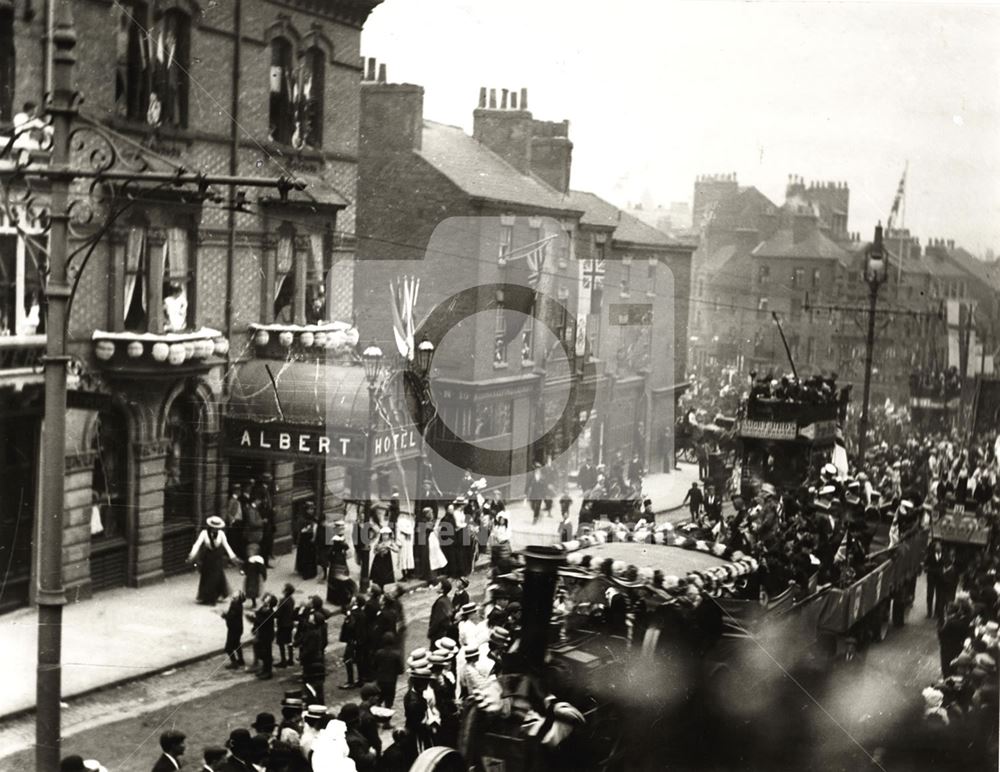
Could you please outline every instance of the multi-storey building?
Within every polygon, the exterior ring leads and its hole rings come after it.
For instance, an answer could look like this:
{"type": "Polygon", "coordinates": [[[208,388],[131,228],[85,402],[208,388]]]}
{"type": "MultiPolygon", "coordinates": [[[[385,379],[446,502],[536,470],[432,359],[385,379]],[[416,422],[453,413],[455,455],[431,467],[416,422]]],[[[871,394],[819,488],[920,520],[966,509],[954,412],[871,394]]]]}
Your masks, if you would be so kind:
{"type": "MultiPolygon", "coordinates": [[[[714,361],[746,372],[752,369],[789,371],[789,362],[773,315],[777,316],[799,373],[836,372],[842,382],[862,384],[864,376],[865,326],[869,287],[864,278],[865,257],[871,242],[848,230],[849,190],[845,183],[809,183],[790,175],[783,206],[778,207],[752,187],[740,187],[734,175],[700,177],[696,182],[693,207],[696,223],[701,223],[700,246],[695,258],[691,350],[696,365],[714,361]]],[[[960,349],[985,364],[990,349],[975,342],[996,328],[997,302],[988,267],[948,240],[930,239],[924,248],[907,230],[897,229],[885,235],[890,271],[879,293],[880,322],[874,355],[873,390],[876,399],[908,400],[908,379],[914,369],[943,369],[958,363],[960,349]],[[964,323],[972,328],[962,337],[959,332],[964,323]]]]}
{"type": "MultiPolygon", "coordinates": [[[[84,98],[77,127],[96,129],[79,133],[87,148],[115,146],[119,165],[134,162],[157,171],[301,178],[307,186],[286,196],[249,187],[187,193],[138,181],[130,187],[131,201],[110,227],[99,218],[76,233],[96,246],[70,264],[74,291],[68,323],[69,349],[77,364],[68,397],[64,554],[65,582],[73,597],[120,585],[141,586],[181,569],[200,521],[221,510],[230,483],[272,474],[277,484],[279,546],[289,540],[289,513],[299,499],[342,493],[344,466],[275,448],[248,448],[224,428],[228,412],[270,425],[275,415],[254,415],[245,397],[269,357],[276,376],[333,320],[351,320],[361,27],[378,0],[248,2],[200,6],[187,0],[103,2],[82,0],[72,4],[78,38],[76,84],[84,98]]],[[[0,237],[0,441],[5,449],[0,476],[0,545],[9,562],[1,607],[29,601],[42,401],[36,362],[44,341],[43,251],[8,226],[0,237]]],[[[49,89],[51,74],[45,7],[19,2],[0,7],[0,119],[20,124],[49,89]]],[[[305,396],[283,393],[280,375],[277,398],[291,417],[304,409],[305,396]]],[[[81,152],[73,162],[94,160],[81,152]]]]}
{"type": "MultiPolygon", "coordinates": [[[[522,493],[520,476],[552,455],[567,473],[583,454],[599,457],[616,443],[615,451],[636,452],[648,434],[650,402],[643,396],[673,389],[683,371],[665,365],[687,332],[685,303],[664,304],[666,339],[652,338],[646,358],[636,348],[622,364],[617,360],[617,338],[608,333],[610,314],[632,281],[645,306],[650,278],[667,288],[667,258],[678,261],[676,282],[689,282],[686,264],[692,247],[679,246],[590,195],[570,191],[571,153],[567,122],[537,121],[527,109],[527,91],[482,90],[471,137],[458,128],[425,120],[421,86],[387,83],[383,77],[362,86],[361,175],[359,185],[359,270],[354,288],[359,327],[372,331],[383,347],[393,340],[389,283],[407,271],[421,279],[416,324],[451,297],[467,288],[484,288],[483,310],[459,323],[446,317],[447,329],[422,329],[438,347],[435,357],[436,398],[441,417],[456,435],[481,446],[514,448],[496,479],[515,478],[513,496],[522,493]],[[503,284],[529,286],[558,303],[536,319],[518,291],[497,292],[503,284]],[[632,401],[606,432],[604,420],[612,411],[607,386],[611,372],[622,373],[621,390],[632,401]],[[571,454],[553,454],[566,445],[563,438],[581,432],[571,454]],[[611,294],[607,288],[612,281],[621,291],[611,294]],[[532,443],[544,430],[549,440],[532,443]],[[625,382],[637,377],[640,388],[625,382]]],[[[625,310],[622,323],[641,329],[648,318],[625,310]]],[[[436,463],[437,483],[457,486],[436,463]]],[[[686,285],[676,291],[686,299],[686,285]]]]}

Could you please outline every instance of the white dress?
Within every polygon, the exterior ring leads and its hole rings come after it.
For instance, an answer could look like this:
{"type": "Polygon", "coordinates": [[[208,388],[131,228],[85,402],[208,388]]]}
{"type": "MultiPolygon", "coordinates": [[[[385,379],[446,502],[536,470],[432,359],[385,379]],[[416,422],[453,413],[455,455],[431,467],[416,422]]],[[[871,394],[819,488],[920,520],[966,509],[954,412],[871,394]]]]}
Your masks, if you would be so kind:
{"type": "Polygon", "coordinates": [[[430,567],[431,571],[437,571],[442,569],[447,566],[448,562],[446,556],[441,548],[439,539],[435,528],[428,529],[428,550],[430,567]]]}
{"type": "Polygon", "coordinates": [[[398,562],[398,567],[400,571],[412,571],[415,567],[413,551],[413,541],[415,529],[415,523],[412,515],[405,513],[400,513],[397,519],[397,536],[399,545],[398,562]]]}

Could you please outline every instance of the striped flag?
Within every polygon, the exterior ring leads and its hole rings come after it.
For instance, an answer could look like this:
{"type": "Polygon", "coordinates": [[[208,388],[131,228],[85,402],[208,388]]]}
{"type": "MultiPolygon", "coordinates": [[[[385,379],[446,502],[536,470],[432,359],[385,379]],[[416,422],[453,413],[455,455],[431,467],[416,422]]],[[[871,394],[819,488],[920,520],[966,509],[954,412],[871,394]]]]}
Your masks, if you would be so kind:
{"type": "Polygon", "coordinates": [[[895,219],[900,212],[903,200],[905,196],[905,185],[907,172],[907,168],[904,168],[890,212],[887,222],[887,227],[886,232],[891,233],[895,219]]]}

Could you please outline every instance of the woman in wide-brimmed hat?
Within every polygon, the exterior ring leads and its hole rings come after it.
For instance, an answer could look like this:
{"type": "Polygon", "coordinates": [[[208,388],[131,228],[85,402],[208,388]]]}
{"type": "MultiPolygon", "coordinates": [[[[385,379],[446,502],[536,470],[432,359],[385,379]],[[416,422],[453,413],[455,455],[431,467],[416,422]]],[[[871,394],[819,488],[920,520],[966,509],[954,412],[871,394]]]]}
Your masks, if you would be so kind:
{"type": "Polygon", "coordinates": [[[224,569],[226,558],[232,563],[239,562],[224,533],[225,523],[221,517],[212,516],[206,519],[206,526],[199,534],[188,557],[188,562],[194,564],[200,572],[200,578],[197,596],[198,603],[213,605],[221,599],[228,598],[230,591],[224,569]]]}
{"type": "Polygon", "coordinates": [[[372,583],[384,588],[395,581],[395,556],[399,548],[393,537],[391,528],[387,525],[380,528],[379,540],[372,550],[369,576],[372,583]]]}

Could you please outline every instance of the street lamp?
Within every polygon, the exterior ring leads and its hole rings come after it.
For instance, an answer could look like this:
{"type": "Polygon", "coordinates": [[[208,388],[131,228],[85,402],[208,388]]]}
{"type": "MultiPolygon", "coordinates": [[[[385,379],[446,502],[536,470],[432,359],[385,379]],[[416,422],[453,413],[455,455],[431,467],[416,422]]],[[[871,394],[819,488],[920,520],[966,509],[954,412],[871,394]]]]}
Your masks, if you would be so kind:
{"type": "Polygon", "coordinates": [[[869,411],[871,380],[873,369],[873,356],[876,309],[879,289],[887,279],[887,261],[883,246],[883,230],[880,222],[876,227],[873,242],[866,252],[864,276],[869,288],[869,307],[866,346],[864,386],[862,409],[859,425],[858,449],[857,462],[859,466],[864,462],[869,424],[869,411]]]}
{"type": "Polygon", "coordinates": [[[426,338],[421,341],[417,348],[416,359],[421,376],[425,378],[428,376],[435,348],[434,344],[426,338]]]}
{"type": "MultiPolygon", "coordinates": [[[[364,488],[364,523],[360,524],[358,530],[359,537],[363,540],[367,540],[368,536],[367,524],[369,520],[372,507],[372,479],[375,473],[374,466],[375,421],[377,384],[383,361],[383,352],[376,344],[371,343],[363,351],[361,356],[368,387],[369,401],[368,428],[365,450],[365,474],[366,478],[364,488]]],[[[369,567],[367,561],[362,561],[360,568],[360,591],[365,592],[368,586],[369,567]]]]}

